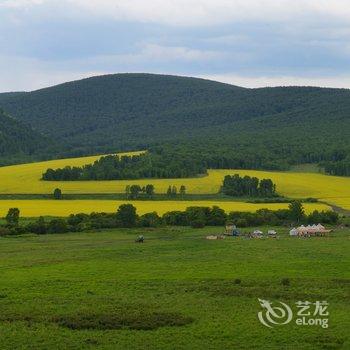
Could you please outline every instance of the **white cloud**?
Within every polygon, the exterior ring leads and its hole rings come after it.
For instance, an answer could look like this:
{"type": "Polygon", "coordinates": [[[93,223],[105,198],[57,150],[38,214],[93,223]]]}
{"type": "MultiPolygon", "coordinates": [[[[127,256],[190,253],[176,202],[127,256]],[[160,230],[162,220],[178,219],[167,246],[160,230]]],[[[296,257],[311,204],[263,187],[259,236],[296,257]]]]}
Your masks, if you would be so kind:
{"type": "Polygon", "coordinates": [[[147,44],[141,52],[140,56],[145,56],[150,59],[154,59],[164,61],[175,60],[194,61],[206,61],[216,59],[224,58],[225,54],[221,52],[207,50],[203,50],[191,49],[186,47],[176,46],[163,46],[155,44],[147,44]]]}
{"type": "Polygon", "coordinates": [[[212,60],[218,60],[225,57],[225,53],[213,51],[199,50],[178,46],[163,46],[155,44],[144,43],[138,45],[138,51],[133,53],[110,55],[100,55],[84,58],[56,61],[49,61],[25,57],[2,55],[0,53],[0,91],[32,90],[57,84],[72,80],[80,79],[91,76],[112,73],[119,71],[123,72],[148,71],[147,68],[141,69],[147,66],[148,62],[155,63],[159,63],[161,68],[161,63],[178,62],[183,62],[187,63],[192,62],[208,62],[212,60]]]}
{"type": "Polygon", "coordinates": [[[265,75],[247,76],[236,74],[210,74],[208,75],[201,75],[198,77],[222,82],[234,85],[251,88],[282,86],[314,86],[321,87],[344,88],[350,88],[350,75],[328,76],[295,76],[283,75],[275,76],[265,75]]]}
{"type": "Polygon", "coordinates": [[[96,15],[110,16],[119,19],[164,23],[175,25],[206,25],[222,23],[234,21],[276,21],[280,22],[293,19],[297,20],[308,17],[312,20],[319,16],[328,18],[332,17],[345,20],[350,18],[350,8],[348,0],[277,0],[174,0],[121,0],[117,1],[113,0],[65,0],[70,2],[74,6],[78,6],[96,15]]]}
{"type": "MultiPolygon", "coordinates": [[[[223,59],[226,57],[226,53],[221,51],[203,50],[193,49],[182,46],[166,46],[150,43],[141,43],[136,45],[138,50],[132,53],[109,55],[102,55],[92,56],[84,60],[84,64],[103,65],[126,65],[147,64],[148,62],[155,63],[186,62],[206,62],[223,59]]],[[[72,62],[76,64],[77,60],[72,62]]]]}
{"type": "Polygon", "coordinates": [[[73,80],[81,79],[92,76],[104,74],[106,73],[103,71],[92,71],[81,69],[66,69],[54,66],[47,62],[34,59],[14,57],[10,56],[0,56],[0,92],[17,91],[28,91],[51,86],[73,80]]]}
{"type": "Polygon", "coordinates": [[[6,0],[1,2],[1,7],[12,7],[18,9],[34,5],[45,5],[49,10],[53,5],[65,9],[64,14],[68,16],[70,12],[77,16],[89,16],[93,17],[100,16],[122,20],[159,23],[174,25],[194,25],[205,26],[233,22],[256,21],[269,22],[273,21],[278,22],[291,21],[297,23],[304,19],[312,22],[316,20],[333,19],[337,21],[350,21],[350,11],[349,0],[227,0],[107,0],[6,0]]]}
{"type": "Polygon", "coordinates": [[[0,9],[1,7],[8,8],[22,8],[29,7],[33,5],[39,5],[44,4],[46,0],[4,0],[0,2],[0,9]]]}

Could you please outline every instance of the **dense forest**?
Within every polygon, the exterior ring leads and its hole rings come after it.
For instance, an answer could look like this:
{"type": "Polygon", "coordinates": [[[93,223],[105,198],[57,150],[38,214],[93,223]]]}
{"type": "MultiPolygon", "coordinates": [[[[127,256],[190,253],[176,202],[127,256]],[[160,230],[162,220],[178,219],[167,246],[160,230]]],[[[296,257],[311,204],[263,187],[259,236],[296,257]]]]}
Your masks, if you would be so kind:
{"type": "Polygon", "coordinates": [[[27,93],[0,94],[0,106],[10,114],[50,139],[52,145],[42,150],[48,158],[114,152],[122,150],[148,149],[153,150],[163,149],[169,156],[178,154],[185,155],[189,153],[209,168],[288,169],[291,165],[305,163],[330,163],[326,169],[330,174],[347,175],[337,163],[344,162],[343,154],[350,154],[350,91],[345,89],[331,89],[304,87],[290,87],[247,89],[202,79],[148,74],[115,74],[85,79],[27,93]]]}
{"type": "Polygon", "coordinates": [[[41,179],[48,181],[65,181],[88,180],[109,180],[130,179],[153,178],[176,178],[193,177],[198,175],[207,173],[206,169],[200,161],[192,158],[186,157],[182,154],[177,155],[173,154],[170,156],[166,153],[151,153],[147,152],[143,154],[130,156],[124,156],[110,155],[102,157],[92,164],[88,164],[82,167],[67,167],[56,169],[47,169],[41,179]]]}
{"type": "Polygon", "coordinates": [[[246,176],[242,177],[236,174],[232,176],[229,175],[225,176],[222,187],[222,192],[227,195],[231,196],[240,197],[246,196],[251,197],[274,197],[278,196],[276,192],[276,186],[271,179],[259,179],[255,177],[246,176]]]}
{"type": "Polygon", "coordinates": [[[34,154],[40,152],[41,148],[48,146],[48,140],[30,128],[24,125],[7,114],[0,108],[0,163],[5,164],[7,163],[6,159],[13,157],[12,158],[22,159],[25,154],[29,156],[34,154]]]}
{"type": "Polygon", "coordinates": [[[348,156],[341,159],[338,161],[329,162],[325,162],[321,163],[321,166],[323,166],[327,174],[341,176],[350,176],[350,156],[348,156]]]}

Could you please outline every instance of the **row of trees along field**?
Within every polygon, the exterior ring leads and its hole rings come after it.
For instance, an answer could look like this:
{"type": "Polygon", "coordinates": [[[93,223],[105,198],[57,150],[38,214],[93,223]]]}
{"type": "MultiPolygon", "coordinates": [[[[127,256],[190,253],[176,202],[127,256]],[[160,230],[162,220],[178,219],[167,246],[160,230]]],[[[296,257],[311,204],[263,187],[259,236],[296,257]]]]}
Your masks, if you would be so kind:
{"type": "Polygon", "coordinates": [[[330,175],[343,176],[350,176],[350,158],[348,158],[338,162],[325,162],[321,164],[324,168],[326,173],[330,175]]]}
{"type": "Polygon", "coordinates": [[[110,213],[72,214],[67,219],[61,218],[57,218],[47,221],[42,217],[23,226],[20,225],[20,212],[18,208],[10,208],[5,219],[7,224],[0,226],[0,235],[6,235],[28,233],[42,234],[51,233],[79,232],[100,229],[132,227],[155,227],[163,225],[178,226],[191,226],[194,228],[201,228],[205,226],[224,226],[228,221],[240,227],[250,227],[266,225],[276,226],[281,225],[287,225],[305,223],[313,223],[336,224],[339,219],[338,213],[331,211],[316,211],[306,216],[302,203],[299,201],[295,201],[290,204],[288,209],[282,209],[275,211],[265,209],[261,209],[254,213],[248,212],[232,212],[228,214],[222,209],[217,206],[209,207],[189,207],[184,211],[175,211],[167,212],[161,217],[155,212],[146,213],[141,216],[137,215],[136,208],[131,204],[122,204],[115,213],[110,213]]]}
{"type": "Polygon", "coordinates": [[[182,178],[196,176],[199,174],[206,174],[207,170],[200,161],[183,155],[172,155],[152,153],[147,152],[139,155],[129,156],[108,155],[100,158],[92,164],[88,164],[82,167],[72,167],[68,166],[63,168],[55,169],[49,169],[42,175],[42,179],[48,181],[66,181],[89,180],[103,180],[126,179],[155,178],[182,178]]]}
{"type": "Polygon", "coordinates": [[[242,177],[237,174],[231,176],[229,175],[225,176],[222,187],[222,192],[227,195],[231,196],[240,197],[246,196],[251,197],[274,197],[278,196],[276,192],[276,186],[271,179],[264,179],[260,180],[255,177],[246,176],[242,177]]]}
{"type": "MultiPolygon", "coordinates": [[[[145,185],[147,186],[133,185],[127,185],[125,189],[126,198],[131,199],[136,199],[140,197],[140,196],[144,196],[148,198],[152,198],[153,197],[155,193],[155,189],[154,185],[150,184],[145,185]]],[[[176,197],[177,195],[184,196],[186,193],[186,188],[184,185],[180,185],[179,192],[176,186],[173,186],[169,185],[169,186],[166,193],[167,197],[176,197]]]]}
{"type": "MultiPolygon", "coordinates": [[[[208,150],[193,148],[191,152],[187,151],[190,145],[180,147],[173,147],[166,146],[151,148],[149,152],[139,155],[118,157],[114,155],[105,156],[91,164],[80,167],[67,167],[55,169],[49,169],[42,175],[42,179],[48,181],[108,180],[151,178],[179,178],[194,177],[200,175],[206,174],[208,168],[237,169],[262,169],[279,170],[288,169],[292,163],[315,162],[319,162],[328,174],[344,176],[349,176],[350,172],[350,164],[344,152],[336,151],[331,152],[324,158],[314,155],[309,154],[308,157],[302,158],[289,163],[269,159],[269,154],[262,155],[262,154],[257,155],[255,150],[251,154],[248,148],[241,152],[237,151],[232,154],[232,151],[226,150],[225,146],[218,145],[216,150],[208,153],[208,150]],[[326,159],[334,159],[334,161],[329,161],[326,159]]],[[[255,195],[265,195],[260,193],[264,191],[264,185],[268,197],[269,185],[267,182],[262,184],[261,191],[256,191],[255,195]]]]}
{"type": "MultiPolygon", "coordinates": [[[[127,185],[125,189],[125,194],[127,199],[149,198],[150,200],[155,194],[155,188],[153,184],[148,184],[142,187],[139,185],[127,185]]],[[[186,194],[186,187],[183,185],[181,185],[178,191],[176,186],[169,186],[166,193],[166,196],[171,198],[176,197],[179,195],[182,197],[186,194]]],[[[62,189],[56,188],[53,192],[53,198],[57,200],[63,199],[62,189]]]]}

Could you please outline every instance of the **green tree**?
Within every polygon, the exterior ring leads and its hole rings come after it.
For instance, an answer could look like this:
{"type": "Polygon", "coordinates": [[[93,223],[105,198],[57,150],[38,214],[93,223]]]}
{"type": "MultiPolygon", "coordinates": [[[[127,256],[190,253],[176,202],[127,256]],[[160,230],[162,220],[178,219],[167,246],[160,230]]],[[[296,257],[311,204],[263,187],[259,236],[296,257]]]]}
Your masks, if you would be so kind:
{"type": "Polygon", "coordinates": [[[137,219],[136,208],[131,204],[122,204],[118,209],[116,215],[116,219],[119,227],[132,227],[136,226],[137,219]]]}
{"type": "Polygon", "coordinates": [[[127,185],[125,188],[125,192],[127,200],[130,196],[130,185],[127,185]]]}
{"type": "Polygon", "coordinates": [[[156,227],[160,225],[161,225],[161,219],[158,215],[157,212],[151,212],[145,214],[140,217],[139,222],[140,226],[145,227],[156,227]]]}
{"type": "Polygon", "coordinates": [[[17,208],[10,208],[8,211],[8,212],[5,219],[6,219],[7,224],[11,226],[18,226],[19,218],[20,214],[20,210],[17,208]]]}
{"type": "Polygon", "coordinates": [[[209,217],[210,209],[209,207],[201,207],[193,206],[191,207],[187,207],[185,212],[187,216],[189,224],[193,227],[198,228],[204,227],[205,226],[207,222],[207,218],[209,217]]]}
{"type": "Polygon", "coordinates": [[[145,188],[145,192],[147,196],[147,197],[152,198],[155,192],[155,190],[154,185],[150,184],[149,184],[148,185],[147,184],[145,188]]]}
{"type": "Polygon", "coordinates": [[[213,206],[210,211],[209,216],[207,220],[207,224],[211,226],[220,226],[224,225],[227,219],[227,215],[226,215],[225,211],[217,206],[213,206]]]}
{"type": "Polygon", "coordinates": [[[177,193],[177,187],[175,186],[173,186],[171,190],[171,195],[174,197],[176,197],[177,193]]]}
{"type": "Polygon", "coordinates": [[[49,222],[47,228],[47,232],[50,233],[54,234],[55,233],[65,233],[69,231],[69,229],[66,220],[65,220],[61,218],[57,219],[54,219],[49,222]]]}
{"type": "Polygon", "coordinates": [[[167,196],[170,197],[172,196],[172,188],[170,185],[167,190],[167,196]]]}
{"type": "Polygon", "coordinates": [[[290,219],[298,223],[302,221],[305,217],[305,213],[304,208],[300,200],[293,200],[289,205],[289,213],[290,219]]]}
{"type": "Polygon", "coordinates": [[[141,191],[141,187],[138,185],[131,185],[130,188],[130,198],[134,199],[138,198],[139,194],[141,191]]]}
{"type": "Polygon", "coordinates": [[[179,192],[182,198],[183,196],[184,198],[184,196],[186,193],[186,187],[183,185],[181,185],[179,192]]]}
{"type": "Polygon", "coordinates": [[[62,199],[62,193],[61,189],[57,188],[56,188],[53,193],[53,195],[54,199],[58,200],[62,199]]]}

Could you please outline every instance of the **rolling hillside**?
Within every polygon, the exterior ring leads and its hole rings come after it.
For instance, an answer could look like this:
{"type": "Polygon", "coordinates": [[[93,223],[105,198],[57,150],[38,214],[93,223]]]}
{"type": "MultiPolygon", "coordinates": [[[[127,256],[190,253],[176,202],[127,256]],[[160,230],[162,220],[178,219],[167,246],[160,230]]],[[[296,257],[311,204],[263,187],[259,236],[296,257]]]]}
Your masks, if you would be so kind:
{"type": "Polygon", "coordinates": [[[41,148],[48,146],[49,142],[48,140],[37,132],[33,131],[31,128],[24,125],[18,121],[12,118],[6,114],[0,109],[0,161],[10,157],[20,157],[26,155],[31,155],[40,151],[41,148]]]}
{"type": "Polygon", "coordinates": [[[68,156],[125,150],[150,148],[161,145],[174,152],[187,151],[207,162],[209,167],[225,168],[230,167],[248,168],[285,169],[292,164],[343,160],[350,149],[350,91],[343,89],[327,89],[303,87],[248,89],[201,79],[147,74],[115,74],[85,79],[27,93],[9,94],[0,94],[0,106],[21,121],[61,144],[56,151],[68,156]]]}

